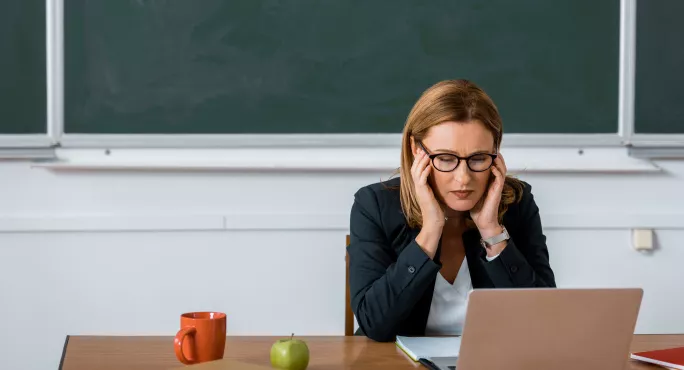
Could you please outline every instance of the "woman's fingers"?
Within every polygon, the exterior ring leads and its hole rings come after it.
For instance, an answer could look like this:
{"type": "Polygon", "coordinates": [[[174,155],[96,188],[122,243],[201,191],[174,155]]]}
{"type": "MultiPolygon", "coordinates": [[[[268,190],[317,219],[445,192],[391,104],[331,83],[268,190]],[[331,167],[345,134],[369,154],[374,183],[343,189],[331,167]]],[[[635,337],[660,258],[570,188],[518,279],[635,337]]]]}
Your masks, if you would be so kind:
{"type": "Polygon", "coordinates": [[[427,165],[422,172],[420,176],[420,184],[423,185],[427,184],[427,180],[432,168],[428,163],[427,165]]]}
{"type": "Polygon", "coordinates": [[[418,182],[423,174],[426,168],[430,168],[429,164],[430,158],[420,149],[417,156],[416,156],[412,165],[411,171],[412,177],[413,175],[414,182],[418,182]]]}
{"type": "Polygon", "coordinates": [[[505,182],[505,175],[500,171],[498,167],[496,167],[496,166],[492,168],[492,172],[495,176],[495,180],[494,184],[496,188],[491,190],[493,190],[500,193],[502,191],[504,182],[505,182]]]}
{"type": "Polygon", "coordinates": [[[416,179],[416,170],[418,166],[418,164],[422,158],[421,154],[419,151],[414,158],[411,168],[410,172],[414,180],[416,179]]]}
{"type": "Polygon", "coordinates": [[[507,167],[505,163],[505,159],[503,157],[501,153],[499,153],[495,161],[495,163],[496,165],[498,161],[498,165],[497,166],[498,168],[504,176],[507,174],[507,167]]]}

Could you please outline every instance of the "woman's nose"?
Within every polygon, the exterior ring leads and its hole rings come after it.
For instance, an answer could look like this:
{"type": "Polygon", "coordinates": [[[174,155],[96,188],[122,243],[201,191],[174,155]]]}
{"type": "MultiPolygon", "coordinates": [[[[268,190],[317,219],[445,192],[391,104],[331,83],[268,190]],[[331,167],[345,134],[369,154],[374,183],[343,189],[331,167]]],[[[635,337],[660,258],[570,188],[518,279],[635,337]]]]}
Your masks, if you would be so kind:
{"type": "Polygon", "coordinates": [[[462,185],[468,185],[471,179],[471,174],[469,170],[465,161],[461,161],[457,167],[453,172],[454,178],[456,181],[462,185]]]}

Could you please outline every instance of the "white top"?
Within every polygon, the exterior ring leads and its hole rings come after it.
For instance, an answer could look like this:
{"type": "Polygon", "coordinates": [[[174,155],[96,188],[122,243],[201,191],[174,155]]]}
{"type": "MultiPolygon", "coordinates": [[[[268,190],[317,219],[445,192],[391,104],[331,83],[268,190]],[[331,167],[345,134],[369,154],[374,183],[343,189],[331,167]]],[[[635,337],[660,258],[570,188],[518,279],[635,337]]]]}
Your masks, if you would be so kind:
{"type": "MultiPolygon", "coordinates": [[[[468,266],[467,260],[465,257],[453,284],[450,284],[438,271],[434,289],[430,310],[425,331],[425,335],[461,335],[465,321],[468,295],[473,288],[468,266]]],[[[493,257],[487,257],[488,262],[498,258],[498,255],[493,257]]]]}

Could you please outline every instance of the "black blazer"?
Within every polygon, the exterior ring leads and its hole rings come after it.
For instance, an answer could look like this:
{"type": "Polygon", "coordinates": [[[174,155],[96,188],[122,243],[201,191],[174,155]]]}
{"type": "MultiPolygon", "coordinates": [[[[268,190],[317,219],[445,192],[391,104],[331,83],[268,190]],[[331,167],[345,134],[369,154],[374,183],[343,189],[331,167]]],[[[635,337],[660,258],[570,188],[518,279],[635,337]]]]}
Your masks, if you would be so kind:
{"type": "MultiPolygon", "coordinates": [[[[424,335],[431,304],[435,281],[441,267],[438,249],[434,260],[430,259],[414,240],[421,229],[408,227],[400,205],[399,177],[388,181],[365,186],[356,193],[350,216],[350,243],[347,250],[350,258],[349,279],[352,309],[360,327],[358,333],[377,341],[393,341],[396,335],[418,336],[424,335]]],[[[512,204],[504,216],[503,223],[511,237],[506,248],[495,260],[489,262],[485,259],[486,254],[480,243],[480,235],[476,228],[467,231],[462,235],[473,288],[555,287],[554,275],[549,263],[549,256],[537,206],[534,201],[530,186],[525,182],[522,200],[517,204],[512,204]]]]}

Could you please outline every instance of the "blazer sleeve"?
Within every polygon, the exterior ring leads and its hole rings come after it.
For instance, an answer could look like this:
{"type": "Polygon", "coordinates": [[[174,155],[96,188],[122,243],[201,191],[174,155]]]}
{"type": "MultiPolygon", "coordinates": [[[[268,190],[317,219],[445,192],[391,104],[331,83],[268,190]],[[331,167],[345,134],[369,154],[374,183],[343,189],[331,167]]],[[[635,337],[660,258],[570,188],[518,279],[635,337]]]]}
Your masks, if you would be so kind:
{"type": "Polygon", "coordinates": [[[516,233],[512,234],[506,247],[497,258],[489,262],[483,260],[485,268],[496,288],[556,287],[554,274],[550,266],[548,250],[546,244],[546,238],[543,232],[538,207],[535,203],[530,184],[525,184],[522,198],[518,206],[516,233]]]}
{"type": "Polygon", "coordinates": [[[397,255],[388,241],[381,224],[380,209],[376,195],[371,189],[363,188],[356,193],[350,216],[350,244],[348,248],[350,266],[349,279],[352,309],[362,330],[367,337],[376,341],[390,341],[394,340],[401,322],[406,319],[427,288],[431,286],[433,280],[441,266],[427,256],[414,239],[397,255]]]}

